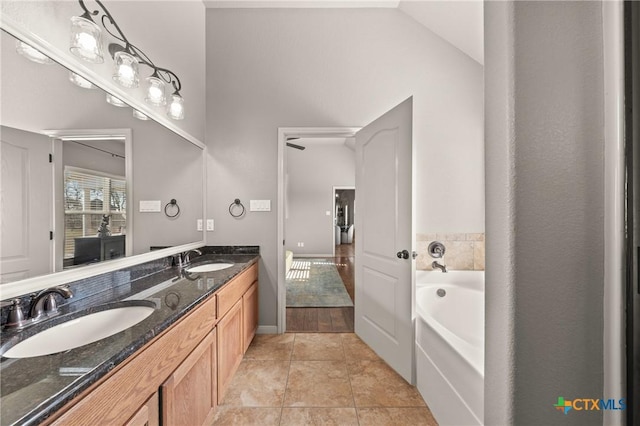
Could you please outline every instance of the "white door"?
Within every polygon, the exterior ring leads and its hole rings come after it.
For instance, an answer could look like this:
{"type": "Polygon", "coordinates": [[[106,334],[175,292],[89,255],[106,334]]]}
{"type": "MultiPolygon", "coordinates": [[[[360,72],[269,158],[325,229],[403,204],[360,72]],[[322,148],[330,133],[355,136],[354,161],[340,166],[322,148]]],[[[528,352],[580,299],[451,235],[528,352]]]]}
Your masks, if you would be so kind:
{"type": "Polygon", "coordinates": [[[358,190],[358,208],[355,225],[358,236],[356,249],[355,290],[355,332],[365,342],[408,382],[414,383],[414,358],[413,299],[414,269],[412,256],[414,244],[412,218],[412,99],[411,97],[356,133],[356,186],[358,190]]]}
{"type": "Polygon", "coordinates": [[[46,136],[2,126],[0,130],[1,145],[0,150],[1,171],[0,184],[0,282],[9,282],[45,274],[52,272],[52,242],[49,237],[52,226],[53,176],[49,155],[51,151],[51,140],[46,136]]]}

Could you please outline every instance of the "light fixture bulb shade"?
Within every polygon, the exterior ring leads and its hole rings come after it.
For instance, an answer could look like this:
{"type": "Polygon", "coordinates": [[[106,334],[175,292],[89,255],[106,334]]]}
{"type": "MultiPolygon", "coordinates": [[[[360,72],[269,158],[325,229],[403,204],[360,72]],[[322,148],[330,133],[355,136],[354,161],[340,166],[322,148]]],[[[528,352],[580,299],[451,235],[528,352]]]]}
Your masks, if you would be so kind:
{"type": "Polygon", "coordinates": [[[141,120],[149,120],[149,117],[143,113],[135,109],[133,109],[133,116],[138,119],[141,120]]]}
{"type": "Polygon", "coordinates": [[[110,104],[117,107],[127,107],[128,105],[120,99],[114,96],[107,92],[106,97],[106,101],[110,104]]]}
{"type": "Polygon", "coordinates": [[[99,27],[93,22],[85,18],[75,16],[71,18],[71,31],[70,50],[73,54],[86,61],[93,63],[104,63],[104,58],[102,48],[102,33],[99,27]]]}
{"type": "Polygon", "coordinates": [[[82,88],[87,89],[96,89],[96,85],[95,87],[91,82],[75,73],[71,71],[69,71],[69,80],[76,85],[82,88]]]}
{"type": "Polygon", "coordinates": [[[46,65],[55,63],[50,58],[31,46],[17,39],[16,44],[16,50],[19,54],[33,62],[46,65]]]}
{"type": "Polygon", "coordinates": [[[165,88],[165,83],[161,79],[157,77],[151,76],[146,79],[148,84],[147,93],[145,100],[148,103],[155,106],[161,106],[166,105],[165,88]]]}
{"type": "Polygon", "coordinates": [[[133,55],[123,51],[117,51],[114,56],[114,70],[113,79],[122,86],[128,88],[136,88],[139,84],[139,76],[138,72],[139,62],[133,55]]]}
{"type": "Polygon", "coordinates": [[[184,100],[181,96],[177,94],[173,94],[171,97],[171,101],[167,109],[167,115],[171,118],[175,120],[180,120],[184,119],[184,100]]]}

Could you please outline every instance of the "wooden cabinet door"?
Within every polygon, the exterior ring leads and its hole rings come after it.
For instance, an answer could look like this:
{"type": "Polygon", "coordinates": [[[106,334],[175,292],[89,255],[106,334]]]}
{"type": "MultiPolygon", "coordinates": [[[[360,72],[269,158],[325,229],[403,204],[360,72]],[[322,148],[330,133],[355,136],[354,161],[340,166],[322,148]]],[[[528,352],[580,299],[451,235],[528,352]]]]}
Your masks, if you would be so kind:
{"type": "Polygon", "coordinates": [[[210,424],[213,419],[217,402],[216,370],[216,330],[214,329],[192,352],[161,387],[162,397],[162,419],[164,425],[197,425],[210,424]]]}
{"type": "Polygon", "coordinates": [[[243,335],[242,298],[240,298],[219,322],[217,326],[218,372],[218,403],[220,404],[224,396],[224,394],[233,376],[243,357],[243,335]]]}
{"type": "Polygon", "coordinates": [[[159,426],[159,399],[157,391],[134,415],[124,426],[159,426]]]}
{"type": "Polygon", "coordinates": [[[243,337],[244,341],[243,352],[246,352],[255,335],[258,325],[258,281],[255,281],[243,296],[243,337]]]}

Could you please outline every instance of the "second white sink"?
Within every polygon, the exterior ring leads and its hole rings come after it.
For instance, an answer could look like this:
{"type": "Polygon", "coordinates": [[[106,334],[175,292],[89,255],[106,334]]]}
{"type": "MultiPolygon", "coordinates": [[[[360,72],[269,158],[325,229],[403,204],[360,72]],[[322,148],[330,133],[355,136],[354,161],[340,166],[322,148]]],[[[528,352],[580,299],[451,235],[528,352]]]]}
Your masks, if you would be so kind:
{"type": "Polygon", "coordinates": [[[212,272],[221,270],[229,268],[233,266],[233,263],[212,263],[208,264],[205,264],[192,267],[187,269],[187,272],[197,273],[199,272],[203,273],[208,272],[212,272]]]}

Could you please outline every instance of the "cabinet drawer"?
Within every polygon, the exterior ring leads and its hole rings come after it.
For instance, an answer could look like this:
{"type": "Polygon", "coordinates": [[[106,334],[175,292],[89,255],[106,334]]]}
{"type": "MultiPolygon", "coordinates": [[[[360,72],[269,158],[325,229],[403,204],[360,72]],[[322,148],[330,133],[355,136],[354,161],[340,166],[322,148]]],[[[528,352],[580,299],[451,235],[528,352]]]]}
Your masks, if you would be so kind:
{"type": "Polygon", "coordinates": [[[217,294],[217,317],[222,318],[235,304],[243,295],[251,285],[258,277],[258,265],[255,264],[246,270],[224,286],[217,294]]]}

